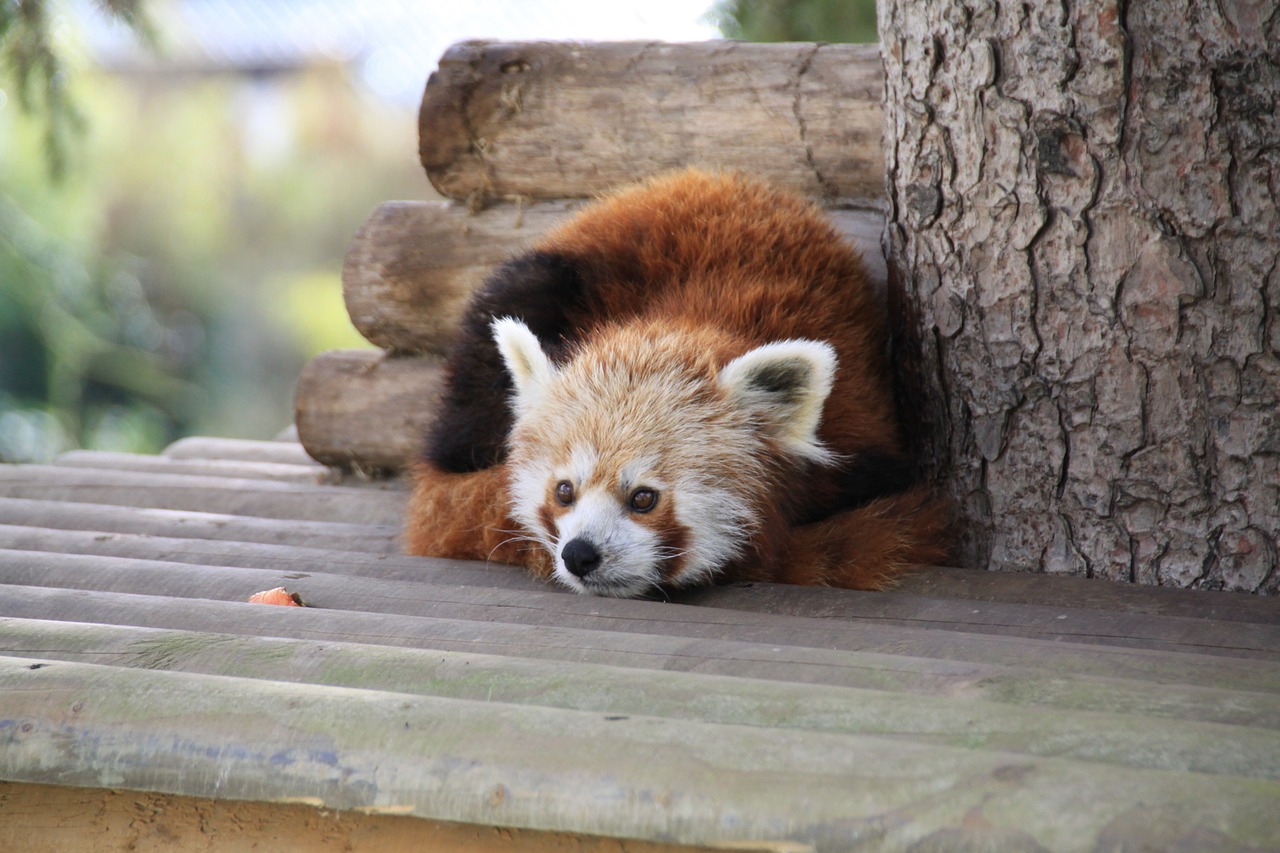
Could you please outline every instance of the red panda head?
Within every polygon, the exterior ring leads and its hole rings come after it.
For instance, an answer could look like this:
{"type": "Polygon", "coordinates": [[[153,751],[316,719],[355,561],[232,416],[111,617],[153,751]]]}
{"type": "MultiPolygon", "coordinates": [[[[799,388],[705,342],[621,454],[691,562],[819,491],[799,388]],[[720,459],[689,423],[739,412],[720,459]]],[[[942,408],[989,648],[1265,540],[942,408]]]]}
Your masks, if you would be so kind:
{"type": "Polygon", "coordinates": [[[710,582],[725,565],[744,554],[777,494],[777,478],[803,461],[830,462],[832,456],[815,435],[835,371],[835,351],[825,343],[798,339],[766,344],[726,361],[716,356],[733,346],[713,333],[662,329],[656,326],[616,326],[599,331],[564,365],[553,365],[528,327],[510,318],[493,321],[494,337],[514,381],[515,424],[509,439],[512,515],[554,555],[555,578],[576,591],[619,596],[641,595],[660,585],[689,586],[710,582]]]}

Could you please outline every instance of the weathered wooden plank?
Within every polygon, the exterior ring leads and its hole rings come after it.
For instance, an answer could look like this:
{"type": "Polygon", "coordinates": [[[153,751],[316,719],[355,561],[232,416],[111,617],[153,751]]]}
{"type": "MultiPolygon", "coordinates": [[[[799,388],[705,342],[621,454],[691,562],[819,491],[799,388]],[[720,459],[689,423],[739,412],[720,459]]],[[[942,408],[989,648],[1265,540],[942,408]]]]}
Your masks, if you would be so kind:
{"type": "MultiPolygon", "coordinates": [[[[992,571],[944,567],[932,567],[902,576],[893,590],[927,597],[1028,604],[1047,604],[1157,615],[1173,615],[1219,620],[1280,624],[1280,600],[1242,593],[1157,587],[1030,572],[992,571]]],[[[808,615],[819,615],[824,612],[838,613],[839,603],[823,603],[824,593],[818,589],[760,584],[736,594],[734,606],[749,607],[748,600],[757,597],[768,602],[769,612],[792,612],[792,608],[808,615]]]]}
{"type": "MultiPolygon", "coordinates": [[[[870,596],[845,590],[792,587],[770,584],[738,585],[685,593],[676,599],[692,605],[834,619],[866,619],[900,625],[937,625],[964,630],[995,630],[999,633],[1041,634],[1050,625],[1051,637],[1106,642],[1106,630],[1128,638],[1176,635],[1190,640],[1187,622],[1134,619],[1124,615],[1104,626],[1097,621],[1101,612],[1130,613],[1158,612],[1158,608],[1142,608],[1152,589],[1134,588],[1132,596],[1118,598],[1121,606],[1099,611],[1079,601],[1097,584],[1074,578],[1057,607],[1027,606],[1013,608],[975,607],[964,601],[891,592],[870,596]]],[[[546,590],[547,585],[514,566],[372,553],[366,555],[333,549],[97,532],[90,530],[58,530],[0,523],[0,549],[132,558],[188,564],[278,570],[293,574],[321,571],[357,578],[372,578],[507,589],[546,590]]],[[[1199,614],[1193,619],[1272,622],[1270,606],[1199,614]]],[[[1197,638],[1200,643],[1217,635],[1239,641],[1230,625],[1215,624],[1197,638]]],[[[930,570],[934,573],[965,574],[965,570],[930,570]]],[[[1202,594],[1207,603],[1229,597],[1202,594]]],[[[1269,602],[1243,597],[1240,605],[1269,602]]],[[[985,587],[1000,593],[998,582],[985,587]]],[[[1166,605],[1165,597],[1156,596],[1158,605],[1166,605]]]]}
{"type": "Polygon", "coordinates": [[[74,450],[59,455],[51,464],[63,467],[131,471],[147,473],[178,474],[201,476],[216,476],[240,479],[261,479],[304,484],[340,484],[343,479],[342,473],[313,462],[302,464],[190,458],[172,458],[158,455],[79,450],[74,450]]]}
{"type": "MultiPolygon", "coordinates": [[[[95,853],[165,853],[202,850],[259,850],[274,853],[311,853],[340,850],[344,853],[377,853],[428,850],[432,853],[548,853],[616,853],[625,848],[625,853],[723,853],[723,847],[687,846],[626,840],[622,846],[618,840],[578,833],[554,833],[428,820],[404,815],[322,809],[307,803],[267,803],[180,796],[151,792],[22,783],[0,782],[0,850],[28,853],[66,853],[80,850],[95,853]]],[[[771,844],[737,849],[739,853],[798,853],[798,848],[771,844]]]]}
{"type": "MultiPolygon", "coordinates": [[[[525,204],[502,203],[474,213],[461,204],[398,201],[380,204],[356,235],[345,259],[342,276],[345,301],[353,325],[370,341],[387,350],[408,354],[422,353],[440,356],[447,352],[468,299],[493,267],[520,251],[569,215],[577,205],[562,201],[525,204]]],[[[883,302],[887,276],[880,241],[884,226],[883,212],[869,209],[834,209],[828,212],[833,224],[863,255],[870,281],[883,302]]]]}
{"type": "MultiPolygon", "coordinates": [[[[0,596],[0,617],[95,623],[404,647],[649,669],[729,675],[783,681],[920,692],[965,693],[1005,670],[996,665],[934,660],[897,655],[780,646],[733,640],[699,640],[662,636],[648,637],[627,632],[537,627],[500,622],[479,624],[461,619],[414,617],[313,608],[276,608],[210,600],[197,602],[171,597],[7,585],[0,596]]],[[[1221,683],[1217,670],[1203,674],[1216,680],[1206,686],[1195,681],[1195,671],[1188,678],[1198,686],[1216,690],[1236,688],[1221,683]]]]}
{"type": "Polygon", "coordinates": [[[403,516],[404,492],[368,489],[346,486],[303,485],[259,480],[70,468],[48,465],[0,465],[0,497],[189,510],[271,518],[352,523],[399,524],[403,516]]]}
{"type": "MultiPolygon", "coordinates": [[[[68,530],[0,523],[0,549],[120,557],[173,562],[303,572],[319,568],[349,576],[542,591],[546,586],[517,567],[469,561],[443,560],[398,556],[391,533],[377,541],[362,527],[347,547],[377,544],[368,554],[314,547],[101,531],[91,526],[85,530],[68,530]]],[[[1062,581],[1042,597],[1062,602],[1048,611],[1040,605],[1014,611],[1024,624],[1052,626],[1056,634],[1073,632],[1082,616],[1097,616],[1090,611],[1107,610],[1122,613],[1181,615],[1217,621],[1272,622],[1272,602],[1254,597],[1176,592],[1172,598],[1156,594],[1171,591],[1124,587],[1116,597],[1091,595],[1098,584],[1081,579],[1056,579],[1062,581]],[[1189,607],[1174,606],[1190,598],[1189,607]]],[[[724,587],[684,593],[677,600],[699,606],[825,618],[860,618],[919,621],[948,620],[937,608],[938,599],[896,591],[873,596],[838,590],[758,584],[724,587]]],[[[1018,584],[1007,594],[1001,582],[1011,578],[1007,575],[952,569],[932,569],[919,575],[955,575],[963,585],[965,575],[990,574],[992,582],[979,585],[985,600],[1004,601],[1035,594],[1018,584]]],[[[976,614],[962,597],[946,605],[978,624],[993,617],[1007,618],[1008,612],[980,609],[976,614]]],[[[1132,634],[1140,625],[1125,619],[1115,624],[1132,634]]],[[[60,505],[72,513],[82,505],[60,505]]],[[[0,502],[0,519],[5,516],[5,506],[0,502]]],[[[938,584],[930,583],[925,587],[934,592],[938,584]]]]}
{"type": "MultiPolygon", "coordinates": [[[[216,849],[261,850],[273,853],[312,853],[339,849],[345,853],[385,853],[389,851],[429,850],[433,853],[534,853],[618,853],[620,841],[577,833],[552,833],[427,820],[411,816],[321,809],[305,803],[265,803],[179,796],[161,793],[22,783],[0,782],[0,850],[28,853],[66,853],[71,850],[98,853],[162,853],[210,849],[211,838],[216,849]]],[[[723,853],[723,848],[642,842],[630,839],[625,842],[625,853],[723,853]]],[[[771,845],[745,848],[737,853],[796,853],[796,848],[771,845]]]]}
{"type": "MultiPolygon", "coordinates": [[[[495,585],[456,587],[454,575],[434,576],[435,561],[404,559],[380,572],[376,564],[365,571],[331,559],[292,570],[166,562],[153,555],[147,559],[32,551],[0,550],[0,583],[62,586],[72,588],[240,600],[261,589],[287,586],[317,606],[405,614],[516,621],[559,626],[586,626],[599,620],[602,628],[615,620],[659,623],[639,631],[702,631],[732,625],[758,632],[769,627],[790,630],[776,641],[817,646],[849,634],[848,643],[891,642],[893,633],[877,634],[878,629],[928,629],[1140,648],[1280,660],[1280,628],[1264,625],[1039,606],[962,602],[880,593],[844,593],[844,620],[775,615],[765,624],[748,611],[669,604],[654,610],[645,603],[584,598],[519,577],[513,568],[509,577],[494,571],[495,585]],[[669,628],[673,621],[690,624],[669,628]]],[[[720,590],[711,590],[701,598],[712,603],[720,590]]]]}
{"type": "Polygon", "coordinates": [[[697,843],[742,840],[804,840],[821,849],[849,849],[871,841],[894,848],[971,824],[976,810],[987,833],[1008,841],[1006,833],[1057,850],[1093,850],[1103,838],[1114,844],[1118,826],[1158,808],[1187,833],[1255,847],[1280,837],[1280,782],[1100,765],[1096,763],[926,745],[885,738],[662,719],[170,672],[0,658],[0,688],[5,694],[0,776],[9,780],[99,785],[261,801],[309,797],[335,808],[394,809],[432,819],[697,843]]]}
{"type": "Polygon", "coordinates": [[[315,463],[297,442],[280,440],[264,441],[197,436],[177,440],[163,450],[163,455],[175,459],[215,459],[231,461],[258,462],[307,465],[315,463]]]}
{"type": "MultiPolygon", "coordinates": [[[[1202,709],[1225,695],[1280,694],[1280,676],[1270,664],[1180,654],[1132,652],[1111,655],[1107,650],[1065,644],[1045,655],[1046,645],[1029,641],[1028,654],[1020,658],[1012,648],[1002,661],[975,661],[972,648],[942,644],[928,658],[910,643],[886,651],[801,646],[713,636],[692,638],[674,633],[641,634],[629,631],[630,623],[619,623],[600,630],[385,614],[311,608],[277,608],[222,601],[7,585],[0,597],[0,617],[45,619],[429,649],[625,667],[958,696],[987,696],[999,702],[1058,705],[1084,710],[1110,710],[1130,701],[1152,708],[1150,713],[1177,716],[1183,707],[1202,709]],[[1129,688],[1138,682],[1169,694],[1165,698],[1129,688]],[[1082,688],[1082,679],[1102,685],[1082,688]],[[1180,686],[1177,692],[1165,690],[1170,683],[1180,686]]],[[[1246,705],[1227,701],[1222,713],[1247,715],[1246,705]]]]}
{"type": "MultiPolygon", "coordinates": [[[[1055,601],[1054,606],[1280,624],[1280,605],[1267,597],[1086,582],[1078,578],[940,568],[934,568],[905,576],[894,591],[940,598],[1034,604],[1055,601]]],[[[150,536],[197,535],[224,541],[232,531],[226,528],[246,523],[239,517],[222,516],[201,524],[196,517],[175,516],[167,527],[147,526],[158,519],[155,512],[135,516],[125,509],[53,503],[25,507],[0,497],[0,522],[61,528],[82,526],[85,530],[133,532],[150,536]],[[174,531],[173,523],[189,529],[174,531]]],[[[683,593],[681,599],[698,605],[841,618],[859,615],[860,603],[849,609],[850,597],[836,590],[756,584],[683,593]]],[[[47,551],[65,547],[76,553],[109,553],[119,556],[147,556],[148,548],[162,547],[167,556],[151,554],[162,559],[182,559],[180,552],[193,546],[142,540],[132,541],[130,551],[93,551],[71,539],[55,537],[39,547],[28,531],[20,547],[47,551]]],[[[382,555],[396,551],[394,531],[373,531],[360,525],[352,531],[352,541],[343,540],[342,548],[369,548],[382,555]]],[[[164,460],[146,456],[79,451],[59,460],[130,464],[164,460]]],[[[323,552],[288,555],[270,550],[255,552],[250,545],[249,559],[279,559],[284,566],[324,557],[323,552]]],[[[321,548],[334,548],[324,542],[336,532],[327,526],[313,525],[302,536],[285,537],[297,546],[320,538],[321,548]]],[[[281,533],[293,533],[293,527],[282,528],[263,519],[264,531],[246,533],[246,539],[257,543],[273,525],[281,533]]],[[[200,552],[198,545],[192,557],[236,554],[223,545],[200,552]]],[[[468,571],[459,563],[453,566],[458,582],[467,583],[468,571]]],[[[494,572],[476,564],[485,578],[494,578],[494,572]]],[[[281,463],[265,463],[268,472],[281,463]]],[[[312,464],[314,471],[333,470],[312,464]]],[[[386,488],[402,488],[391,482],[386,488]]]]}
{"type": "Polygon", "coordinates": [[[437,360],[426,357],[391,358],[375,350],[338,350],[322,353],[308,362],[299,376],[295,397],[295,411],[300,441],[312,457],[328,465],[375,474],[398,470],[420,451],[423,436],[432,416],[441,381],[441,366],[437,360]]]}
{"type": "Polygon", "coordinates": [[[680,720],[841,733],[890,735],[926,743],[1162,769],[1273,779],[1280,777],[1280,696],[1245,695],[1245,701],[1263,705],[1260,715],[1246,724],[1220,725],[1192,719],[1151,718],[1117,708],[1101,713],[991,702],[973,697],[929,696],[873,690],[618,668],[339,643],[321,643],[207,633],[0,619],[0,647],[13,656],[390,691],[459,699],[526,704],[612,714],[642,714],[680,720]]]}
{"type": "Polygon", "coordinates": [[[419,156],[435,188],[454,199],[507,197],[582,198],[661,170],[687,165],[751,170],[778,184],[816,198],[880,199],[884,188],[882,74],[877,45],[755,44],[720,41],[688,44],[640,43],[465,42],[448,49],[427,84],[419,116],[419,156]]]}
{"type": "MultiPolygon", "coordinates": [[[[711,606],[762,613],[838,619],[862,619],[884,624],[915,625],[1050,637],[1054,639],[1123,644],[1157,639],[1167,642],[1192,644],[1205,649],[1234,646],[1242,636],[1253,636],[1260,642],[1259,651],[1270,651],[1280,661],[1280,624],[1272,601],[1242,596],[1233,608],[1230,601],[1220,606],[1217,619],[1191,608],[1174,608],[1178,615],[1144,612],[1137,607],[1095,608],[1087,605],[1087,589],[1097,584],[1080,578],[1074,584],[1057,586],[1057,591],[1080,592],[1079,601],[1068,594],[1053,604],[946,598],[918,595],[898,589],[869,595],[852,591],[768,584],[740,585],[685,591],[674,596],[676,601],[697,606],[711,606]]],[[[1115,604],[1135,603],[1147,600],[1140,593],[1128,599],[1108,599],[1115,604]]],[[[1200,594],[1206,599],[1221,597],[1213,594],[1200,594]]],[[[1053,600],[1048,594],[1040,600],[1053,600]]]]}
{"type": "MultiPolygon", "coordinates": [[[[64,530],[0,523],[0,550],[43,552],[76,555],[91,555],[199,565],[265,569],[296,573],[319,569],[348,576],[519,589],[545,590],[546,585],[518,567],[478,562],[403,556],[386,547],[369,549],[367,553],[291,544],[266,544],[249,541],[207,540],[93,530],[64,530]]],[[[363,544],[357,540],[348,544],[353,549],[363,544]]]]}
{"type": "Polygon", "coordinates": [[[338,551],[356,551],[377,554],[397,554],[403,552],[399,540],[400,524],[363,524],[272,519],[228,514],[15,498],[0,496],[0,523],[70,531],[78,530],[221,542],[235,541],[279,545],[302,545],[338,551]]]}
{"type": "MultiPolygon", "coordinates": [[[[337,552],[364,551],[379,557],[374,569],[347,554],[348,571],[375,572],[384,577],[408,578],[417,559],[408,557],[401,569],[399,554],[398,527],[311,522],[286,522],[227,515],[0,498],[0,547],[120,556],[278,568],[293,570],[341,558],[337,552]]],[[[1276,624],[1276,604],[1269,599],[1252,596],[1113,585],[1077,579],[933,567],[906,577],[896,591],[930,597],[1035,604],[1052,600],[1064,607],[1276,624]]],[[[850,596],[839,590],[757,584],[682,593],[679,599],[696,605],[848,619],[857,613],[844,605],[850,596]]],[[[522,588],[529,582],[520,569],[449,560],[447,571],[433,560],[432,576],[446,583],[501,585],[522,588]]]]}
{"type": "MultiPolygon", "coordinates": [[[[897,587],[897,592],[922,593],[929,597],[1034,604],[1055,600],[1057,606],[1153,614],[1180,615],[1198,618],[1280,624],[1280,605],[1268,598],[1238,594],[1198,592],[1092,583],[1073,578],[936,568],[906,576],[897,587]]],[[[862,598],[852,598],[839,591],[761,584],[682,594],[685,601],[702,605],[801,615],[843,618],[864,615],[868,606],[862,598]]],[[[318,474],[333,471],[313,462],[307,465],[228,461],[195,457],[174,460],[138,454],[120,454],[95,451],[73,451],[55,459],[55,464],[71,467],[121,468],[155,472],[204,471],[226,476],[256,474],[308,482],[318,474]]],[[[324,552],[302,555],[273,554],[269,549],[260,557],[283,559],[285,564],[323,558],[324,552]]],[[[127,556],[146,556],[147,544],[139,540],[127,556]]],[[[48,545],[35,550],[57,550],[59,541],[72,542],[56,536],[48,545]]],[[[166,553],[174,554],[190,546],[164,545],[166,553]]],[[[383,482],[379,487],[400,490],[402,484],[383,482]]],[[[75,545],[74,553],[103,553],[75,545]]],[[[0,521],[7,521],[5,505],[0,502],[0,521]]],[[[466,578],[466,570],[457,565],[459,579],[466,578]]],[[[225,548],[208,554],[230,554],[225,548]]],[[[23,542],[34,542],[28,531],[23,542]]],[[[878,611],[875,616],[886,617],[890,614],[878,611]]]]}
{"type": "MultiPolygon", "coordinates": [[[[243,602],[255,591],[285,586],[319,608],[448,619],[673,636],[704,640],[730,637],[754,642],[850,650],[866,650],[993,663],[1073,667],[1088,659],[1094,667],[1121,667],[1110,674],[1126,677],[1145,677],[1134,670],[1152,666],[1166,672],[1173,659],[1158,656],[1181,653],[1208,660],[1206,649],[1214,655],[1224,654],[1224,649],[1162,639],[1130,640],[1121,646],[1058,642],[1049,632],[1030,637],[970,632],[930,628],[926,622],[917,627],[780,616],[761,619],[758,614],[655,602],[593,599],[553,589],[529,590],[455,586],[418,582],[346,577],[321,571],[295,572],[165,563],[160,561],[0,550],[0,584],[46,586],[86,591],[159,595],[243,602]]],[[[1240,635],[1220,663],[1223,672],[1247,673],[1259,686],[1280,677],[1280,664],[1262,625],[1238,625],[1240,635]]]]}

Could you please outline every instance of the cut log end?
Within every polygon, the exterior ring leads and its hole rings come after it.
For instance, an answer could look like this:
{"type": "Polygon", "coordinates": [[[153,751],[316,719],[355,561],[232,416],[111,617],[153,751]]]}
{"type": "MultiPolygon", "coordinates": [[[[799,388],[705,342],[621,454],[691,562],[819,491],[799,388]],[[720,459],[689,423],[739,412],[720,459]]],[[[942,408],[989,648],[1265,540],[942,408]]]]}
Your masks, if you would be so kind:
{"type": "Polygon", "coordinates": [[[304,367],[297,386],[295,408],[299,440],[312,458],[327,465],[376,475],[402,470],[408,460],[417,455],[441,385],[441,365],[437,359],[426,357],[395,358],[372,350],[338,350],[320,354],[304,367]]]}

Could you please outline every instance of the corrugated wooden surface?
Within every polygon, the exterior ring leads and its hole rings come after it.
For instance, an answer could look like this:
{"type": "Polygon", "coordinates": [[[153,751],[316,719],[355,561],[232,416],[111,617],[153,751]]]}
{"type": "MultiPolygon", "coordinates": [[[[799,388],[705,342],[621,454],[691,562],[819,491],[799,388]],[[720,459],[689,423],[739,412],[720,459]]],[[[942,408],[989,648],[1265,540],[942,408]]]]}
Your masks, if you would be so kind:
{"type": "Polygon", "coordinates": [[[1069,578],[939,570],[910,577],[892,593],[867,593],[758,585],[698,591],[671,601],[616,601],[575,596],[532,580],[510,567],[398,556],[396,540],[403,494],[397,484],[343,479],[308,460],[295,443],[187,439],[158,457],[76,452],[45,466],[0,466],[0,780],[371,810],[451,821],[687,843],[794,842],[802,849],[1092,849],[1280,848],[1280,609],[1274,599],[1129,587],[1069,578]],[[269,607],[244,603],[250,593],[277,586],[299,592],[312,608],[269,607]]]}

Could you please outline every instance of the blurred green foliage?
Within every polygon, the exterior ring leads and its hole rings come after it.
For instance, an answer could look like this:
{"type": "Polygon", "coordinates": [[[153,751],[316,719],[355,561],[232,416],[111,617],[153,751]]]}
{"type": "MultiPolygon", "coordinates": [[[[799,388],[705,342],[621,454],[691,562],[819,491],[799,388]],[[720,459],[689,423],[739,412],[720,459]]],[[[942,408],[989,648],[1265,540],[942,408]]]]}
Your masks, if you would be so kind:
{"type": "Polygon", "coordinates": [[[708,17],[726,37],[758,42],[815,41],[841,43],[874,43],[878,41],[875,0],[718,0],[708,17]]]}
{"type": "MultiPolygon", "coordinates": [[[[385,199],[421,197],[429,192],[415,156],[413,111],[370,100],[353,86],[339,66],[318,66],[295,73],[252,77],[233,74],[103,73],[88,66],[71,48],[58,52],[56,70],[31,68],[20,77],[0,74],[0,461],[43,460],[72,446],[149,452],[186,433],[268,438],[292,421],[292,388],[304,360],[322,349],[361,345],[341,302],[340,265],[351,237],[376,204],[385,199]],[[63,134],[39,90],[55,85],[83,129],[63,134]],[[59,178],[51,179],[52,148],[60,144],[59,178]]],[[[10,38],[26,4],[0,0],[10,38]]],[[[63,20],[48,21],[49,44],[61,39],[63,20]]],[[[12,61],[11,42],[0,40],[0,61],[12,61]]]]}
{"type": "Polygon", "coordinates": [[[82,128],[82,119],[70,101],[62,59],[53,46],[54,29],[50,22],[48,4],[43,0],[6,0],[0,3],[0,62],[20,106],[26,113],[42,115],[44,120],[46,157],[54,176],[60,176],[64,170],[68,137],[82,128]]]}

